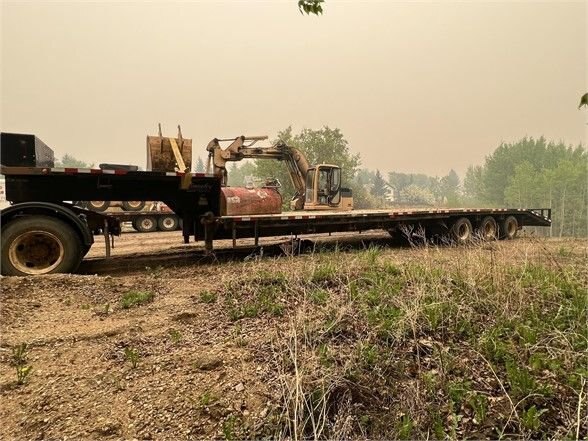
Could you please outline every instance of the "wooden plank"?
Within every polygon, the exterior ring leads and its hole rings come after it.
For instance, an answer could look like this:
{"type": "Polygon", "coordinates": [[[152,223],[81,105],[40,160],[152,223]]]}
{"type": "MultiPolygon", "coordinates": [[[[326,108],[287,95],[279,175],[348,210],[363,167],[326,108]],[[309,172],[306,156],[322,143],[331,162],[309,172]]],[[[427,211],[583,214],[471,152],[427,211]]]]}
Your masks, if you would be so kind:
{"type": "Polygon", "coordinates": [[[186,167],[182,157],[175,139],[173,138],[169,138],[170,143],[174,157],[175,157],[176,163],[179,169],[179,170],[184,172],[186,171],[186,167]]]}

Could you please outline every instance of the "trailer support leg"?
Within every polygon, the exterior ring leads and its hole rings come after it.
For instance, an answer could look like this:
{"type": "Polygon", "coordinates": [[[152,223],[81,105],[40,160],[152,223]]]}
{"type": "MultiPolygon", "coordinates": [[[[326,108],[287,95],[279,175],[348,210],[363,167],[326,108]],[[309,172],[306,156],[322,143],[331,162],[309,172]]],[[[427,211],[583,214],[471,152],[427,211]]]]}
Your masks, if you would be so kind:
{"type": "Polygon", "coordinates": [[[192,222],[191,216],[184,214],[182,217],[182,231],[184,244],[188,244],[190,240],[190,222],[192,222]]]}
{"type": "Polygon", "coordinates": [[[258,223],[259,222],[255,221],[254,226],[254,240],[255,240],[254,244],[257,248],[259,242],[259,238],[258,223]]]}
{"type": "Polygon", "coordinates": [[[205,227],[204,231],[205,235],[205,249],[207,253],[212,252],[213,248],[213,237],[211,229],[211,227],[207,224],[205,227]]]}
{"type": "Polygon", "coordinates": [[[213,242],[215,226],[215,221],[214,216],[212,212],[207,212],[202,216],[201,221],[204,227],[204,233],[205,249],[207,253],[211,253],[213,249],[213,242]]]}
{"type": "Polygon", "coordinates": [[[236,224],[237,223],[233,222],[232,227],[232,244],[233,248],[236,248],[236,235],[237,237],[236,230],[236,224]]]}
{"type": "Polygon", "coordinates": [[[109,229],[108,220],[104,218],[104,224],[103,233],[105,241],[105,249],[106,257],[109,258],[111,254],[111,247],[109,233],[109,229]]]}

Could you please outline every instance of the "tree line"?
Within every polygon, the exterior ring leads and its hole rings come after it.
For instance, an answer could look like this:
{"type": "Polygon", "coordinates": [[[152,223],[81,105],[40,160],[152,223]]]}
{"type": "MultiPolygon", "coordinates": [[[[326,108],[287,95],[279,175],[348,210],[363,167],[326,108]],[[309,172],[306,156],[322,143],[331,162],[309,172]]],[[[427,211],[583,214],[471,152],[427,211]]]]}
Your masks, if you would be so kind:
{"type": "Polygon", "coordinates": [[[526,137],[515,143],[503,143],[490,155],[486,157],[484,164],[469,167],[464,178],[463,189],[464,201],[469,205],[506,206],[516,208],[533,208],[540,207],[551,208],[553,221],[551,234],[555,236],[587,236],[588,180],[588,158],[586,148],[581,145],[573,146],[558,142],[551,142],[542,137],[537,139],[526,137]]]}

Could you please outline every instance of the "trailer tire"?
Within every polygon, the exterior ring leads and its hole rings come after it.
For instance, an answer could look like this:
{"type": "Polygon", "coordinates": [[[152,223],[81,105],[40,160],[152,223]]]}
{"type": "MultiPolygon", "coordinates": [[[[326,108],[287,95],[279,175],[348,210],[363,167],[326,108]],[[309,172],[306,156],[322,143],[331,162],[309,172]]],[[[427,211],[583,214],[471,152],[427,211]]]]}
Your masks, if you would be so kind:
{"type": "Polygon", "coordinates": [[[142,210],[145,206],[145,201],[122,201],[122,208],[126,211],[138,211],[142,210]]]}
{"type": "Polygon", "coordinates": [[[506,240],[511,240],[515,238],[517,234],[518,230],[518,223],[517,219],[513,216],[508,216],[501,222],[500,229],[500,238],[506,240]]]}
{"type": "Polygon", "coordinates": [[[177,216],[173,215],[166,215],[168,216],[163,216],[159,218],[157,222],[159,230],[164,231],[174,231],[178,229],[179,222],[177,216]]]}
{"type": "Polygon", "coordinates": [[[83,247],[79,236],[73,228],[65,222],[48,216],[35,215],[17,218],[8,223],[2,230],[1,267],[3,275],[12,276],[22,276],[72,272],[76,270],[83,257],[83,247]]]}
{"type": "Polygon", "coordinates": [[[473,229],[470,220],[464,217],[461,217],[456,220],[451,227],[451,235],[453,240],[458,244],[464,244],[469,242],[472,238],[473,229]]]}
{"type": "Polygon", "coordinates": [[[479,238],[485,241],[495,241],[498,237],[498,226],[496,220],[491,216],[487,216],[482,219],[477,229],[477,234],[479,238]]]}
{"type": "Polygon", "coordinates": [[[134,230],[138,232],[140,231],[137,223],[137,219],[133,219],[131,222],[131,224],[134,230]]]}
{"type": "Polygon", "coordinates": [[[136,229],[140,232],[153,232],[157,230],[157,221],[154,217],[150,216],[139,216],[134,222],[136,225],[136,229]]]}
{"type": "Polygon", "coordinates": [[[110,206],[110,201],[88,201],[87,204],[88,209],[95,211],[100,212],[106,211],[110,206]]]}

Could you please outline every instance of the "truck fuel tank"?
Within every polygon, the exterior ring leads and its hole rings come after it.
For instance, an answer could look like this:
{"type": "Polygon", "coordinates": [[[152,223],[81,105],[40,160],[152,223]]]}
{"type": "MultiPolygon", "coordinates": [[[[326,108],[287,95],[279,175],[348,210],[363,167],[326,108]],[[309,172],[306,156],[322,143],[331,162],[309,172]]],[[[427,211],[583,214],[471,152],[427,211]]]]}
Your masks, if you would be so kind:
{"type": "Polygon", "coordinates": [[[263,187],[257,188],[233,187],[221,187],[221,216],[227,216],[273,214],[277,214],[281,213],[282,201],[282,197],[278,190],[274,188],[263,187]]]}

